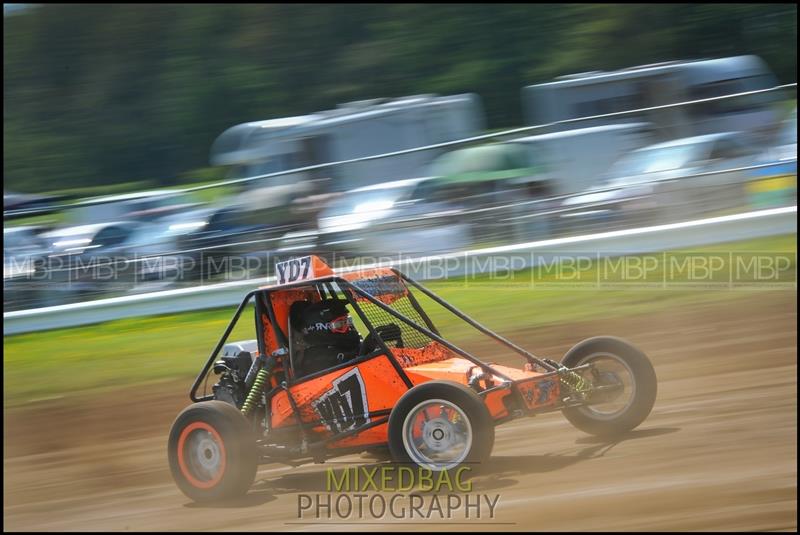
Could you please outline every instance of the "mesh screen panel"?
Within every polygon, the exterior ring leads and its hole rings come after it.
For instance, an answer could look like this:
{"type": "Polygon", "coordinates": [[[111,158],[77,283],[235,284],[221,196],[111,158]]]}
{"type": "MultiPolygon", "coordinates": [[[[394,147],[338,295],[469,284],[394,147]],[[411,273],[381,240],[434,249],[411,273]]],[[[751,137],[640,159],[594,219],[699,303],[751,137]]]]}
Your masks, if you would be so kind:
{"type": "MultiPolygon", "coordinates": [[[[397,275],[384,275],[376,277],[352,280],[351,284],[372,296],[415,324],[423,328],[428,328],[420,313],[414,308],[411,300],[408,296],[409,291],[404,282],[397,275]]],[[[385,342],[391,347],[397,347],[401,340],[403,348],[423,348],[433,340],[410,325],[393,316],[375,304],[363,298],[352,292],[364,314],[375,329],[380,330],[382,326],[395,325],[400,330],[400,340],[388,339],[384,336],[385,342]]]]}
{"type": "MultiPolygon", "coordinates": [[[[360,305],[365,315],[374,328],[378,329],[386,325],[396,325],[399,329],[401,334],[400,338],[404,348],[423,348],[433,340],[421,332],[391,315],[386,311],[371,302],[361,301],[360,305]]],[[[425,328],[425,322],[419,314],[413,307],[408,297],[402,297],[388,306],[421,327],[425,328]]],[[[399,343],[395,340],[385,340],[390,347],[396,347],[399,343]]]]}

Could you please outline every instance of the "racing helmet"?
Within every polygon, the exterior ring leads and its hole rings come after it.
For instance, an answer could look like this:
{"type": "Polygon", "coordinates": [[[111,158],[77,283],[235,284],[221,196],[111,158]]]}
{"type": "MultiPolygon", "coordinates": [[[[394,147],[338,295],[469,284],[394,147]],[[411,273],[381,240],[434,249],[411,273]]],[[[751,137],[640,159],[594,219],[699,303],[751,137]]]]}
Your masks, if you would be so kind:
{"type": "Polygon", "coordinates": [[[292,324],[299,332],[301,340],[298,348],[302,354],[296,365],[299,373],[307,374],[334,366],[358,356],[361,342],[361,338],[346,307],[346,301],[330,299],[313,303],[305,302],[295,303],[292,308],[292,324]]]}

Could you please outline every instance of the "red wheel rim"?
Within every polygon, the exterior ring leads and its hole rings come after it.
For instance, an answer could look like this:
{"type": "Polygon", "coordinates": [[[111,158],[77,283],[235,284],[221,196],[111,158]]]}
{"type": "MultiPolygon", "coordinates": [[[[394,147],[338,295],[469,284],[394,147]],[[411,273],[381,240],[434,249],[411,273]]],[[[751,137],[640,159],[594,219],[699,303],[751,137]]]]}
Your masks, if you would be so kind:
{"type": "Polygon", "coordinates": [[[177,449],[179,467],[183,476],[192,486],[202,489],[212,488],[220,482],[225,472],[226,466],[226,450],[221,437],[214,427],[205,422],[193,422],[182,430],[178,440],[177,449]],[[216,469],[211,470],[208,479],[200,479],[196,471],[216,465],[216,469]]]}

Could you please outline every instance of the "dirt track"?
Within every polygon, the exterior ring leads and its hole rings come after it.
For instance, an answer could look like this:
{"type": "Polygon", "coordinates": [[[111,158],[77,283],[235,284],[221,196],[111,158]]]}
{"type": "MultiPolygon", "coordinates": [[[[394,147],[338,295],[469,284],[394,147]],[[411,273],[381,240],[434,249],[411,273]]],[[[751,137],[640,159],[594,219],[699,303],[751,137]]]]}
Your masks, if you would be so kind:
{"type": "MultiPolygon", "coordinates": [[[[425,529],[582,530],[793,530],[797,528],[797,380],[796,292],[775,291],[758,294],[734,302],[675,310],[630,319],[573,324],[510,336],[544,356],[558,359],[574,341],[597,334],[615,334],[633,341],[652,357],[660,384],[654,411],[641,427],[617,443],[604,442],[577,431],[558,413],[517,421],[498,428],[491,475],[475,478],[473,492],[500,496],[494,519],[473,520],[469,526],[440,520],[425,529]]],[[[187,382],[146,387],[144,401],[131,401],[134,393],[73,401],[69,406],[53,401],[33,409],[5,411],[4,518],[5,530],[240,530],[359,529],[352,524],[298,524],[298,493],[324,493],[326,465],[310,465],[295,469],[279,465],[263,465],[252,492],[240,502],[212,507],[192,505],[172,483],[166,463],[166,438],[171,421],[186,402],[187,382]]],[[[388,525],[362,524],[368,529],[412,528],[409,521],[388,525]]],[[[363,464],[372,460],[355,456],[343,459],[363,464]]]]}

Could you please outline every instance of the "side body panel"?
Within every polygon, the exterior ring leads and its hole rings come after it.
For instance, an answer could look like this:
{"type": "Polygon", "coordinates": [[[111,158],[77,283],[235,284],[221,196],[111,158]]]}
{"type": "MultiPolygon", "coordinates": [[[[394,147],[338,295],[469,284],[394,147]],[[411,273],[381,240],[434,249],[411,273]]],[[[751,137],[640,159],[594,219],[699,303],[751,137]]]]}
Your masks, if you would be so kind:
{"type": "MultiPolygon", "coordinates": [[[[386,355],[380,354],[355,364],[312,376],[289,387],[288,391],[297,407],[302,422],[318,441],[375,421],[388,415],[397,401],[408,389],[386,355]]],[[[271,425],[274,429],[298,425],[292,404],[286,391],[280,391],[271,400],[271,425]]],[[[364,445],[387,442],[386,425],[379,425],[332,443],[331,447],[364,445]]]]}

